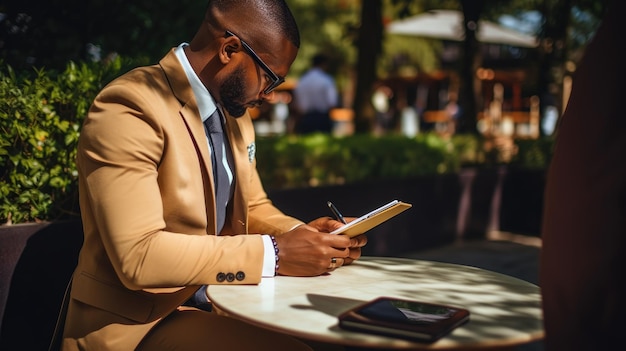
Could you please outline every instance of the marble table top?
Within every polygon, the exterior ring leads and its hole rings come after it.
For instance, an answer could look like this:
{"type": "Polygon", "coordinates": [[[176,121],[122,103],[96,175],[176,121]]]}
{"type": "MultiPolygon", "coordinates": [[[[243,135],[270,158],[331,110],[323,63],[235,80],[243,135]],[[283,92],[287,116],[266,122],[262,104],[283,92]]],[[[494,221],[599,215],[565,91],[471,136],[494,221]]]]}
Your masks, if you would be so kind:
{"type": "Polygon", "coordinates": [[[285,277],[263,278],[259,285],[211,285],[208,289],[208,294],[215,307],[233,317],[261,327],[298,337],[315,341],[350,346],[393,349],[468,349],[486,347],[509,347],[544,338],[540,288],[534,284],[509,276],[473,267],[429,261],[386,257],[363,257],[351,265],[342,267],[328,274],[316,277],[285,277]],[[429,344],[339,329],[337,316],[348,309],[380,296],[389,296],[462,307],[470,310],[470,321],[435,343],[429,344]]]}

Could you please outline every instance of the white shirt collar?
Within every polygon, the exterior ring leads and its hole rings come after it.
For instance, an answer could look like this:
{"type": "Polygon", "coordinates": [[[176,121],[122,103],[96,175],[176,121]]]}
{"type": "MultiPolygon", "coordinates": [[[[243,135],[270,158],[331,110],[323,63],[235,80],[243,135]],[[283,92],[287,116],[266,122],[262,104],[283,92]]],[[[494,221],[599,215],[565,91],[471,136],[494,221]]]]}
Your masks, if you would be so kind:
{"type": "Polygon", "coordinates": [[[175,49],[175,53],[182,66],[185,73],[190,83],[193,92],[196,98],[199,112],[203,122],[217,109],[215,101],[197,75],[194,71],[185,54],[184,49],[185,46],[190,45],[187,43],[182,43],[175,49]]]}

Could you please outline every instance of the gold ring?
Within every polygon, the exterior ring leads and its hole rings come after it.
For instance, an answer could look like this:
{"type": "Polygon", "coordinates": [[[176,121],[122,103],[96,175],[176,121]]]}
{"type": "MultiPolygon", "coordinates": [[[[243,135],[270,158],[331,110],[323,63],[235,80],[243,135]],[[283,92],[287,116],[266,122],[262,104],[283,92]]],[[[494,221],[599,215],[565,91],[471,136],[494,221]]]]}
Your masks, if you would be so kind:
{"type": "Polygon", "coordinates": [[[332,258],[331,259],[331,263],[329,267],[327,268],[332,269],[336,268],[337,259],[334,257],[332,258]]]}

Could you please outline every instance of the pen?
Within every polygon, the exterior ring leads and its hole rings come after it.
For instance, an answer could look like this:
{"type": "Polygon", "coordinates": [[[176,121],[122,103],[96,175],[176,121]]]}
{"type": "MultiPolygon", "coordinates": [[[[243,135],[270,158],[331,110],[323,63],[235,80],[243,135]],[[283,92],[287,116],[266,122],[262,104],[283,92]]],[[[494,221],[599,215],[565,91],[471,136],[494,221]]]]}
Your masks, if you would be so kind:
{"type": "Polygon", "coordinates": [[[328,201],[327,204],[330,209],[338,220],[345,224],[347,224],[347,223],[343,216],[332,202],[328,201]]]}

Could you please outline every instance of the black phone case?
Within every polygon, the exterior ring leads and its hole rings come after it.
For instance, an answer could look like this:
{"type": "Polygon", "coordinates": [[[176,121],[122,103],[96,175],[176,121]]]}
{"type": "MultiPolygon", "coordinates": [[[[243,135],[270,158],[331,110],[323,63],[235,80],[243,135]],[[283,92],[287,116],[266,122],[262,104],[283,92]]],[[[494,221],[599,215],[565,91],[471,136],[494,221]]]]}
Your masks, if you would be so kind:
{"type": "MultiPolygon", "coordinates": [[[[457,327],[469,321],[470,312],[466,309],[452,306],[388,297],[380,297],[342,313],[339,317],[339,327],[349,330],[365,332],[423,342],[433,342],[448,334],[457,327]],[[418,306],[423,309],[442,311],[446,310],[448,315],[435,321],[421,322],[406,318],[392,303],[418,306]]],[[[436,318],[435,314],[427,314],[436,318]]]]}

